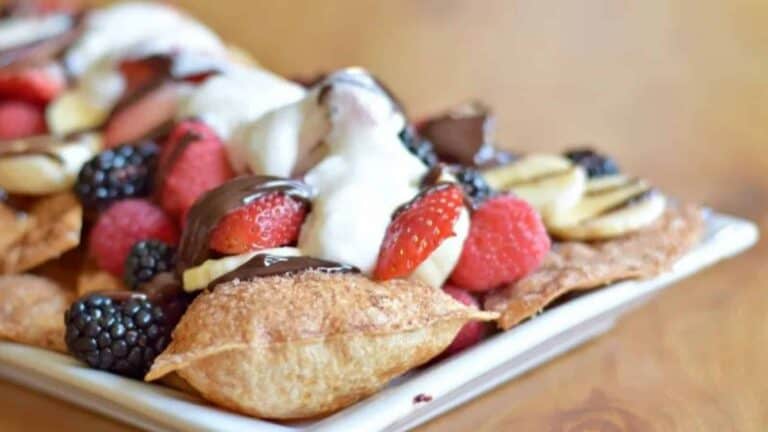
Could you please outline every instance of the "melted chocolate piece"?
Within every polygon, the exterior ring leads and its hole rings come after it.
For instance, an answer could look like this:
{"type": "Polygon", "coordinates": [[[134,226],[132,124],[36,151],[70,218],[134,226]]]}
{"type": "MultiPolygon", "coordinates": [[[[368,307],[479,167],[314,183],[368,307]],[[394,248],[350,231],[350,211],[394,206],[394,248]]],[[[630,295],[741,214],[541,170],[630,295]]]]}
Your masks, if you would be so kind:
{"type": "Polygon", "coordinates": [[[177,274],[182,274],[184,270],[200,264],[211,256],[208,245],[210,233],[216,226],[221,218],[230,212],[255,200],[269,193],[280,192],[308,203],[312,197],[312,189],[306,184],[297,180],[266,176],[244,176],[229,181],[203,195],[189,211],[187,216],[186,227],[182,235],[177,257],[177,274]]]}
{"type": "Polygon", "coordinates": [[[221,276],[209,283],[208,287],[212,288],[220,284],[237,279],[240,280],[250,280],[256,278],[283,275],[291,275],[310,270],[315,270],[326,273],[359,273],[359,269],[353,266],[342,264],[336,262],[303,256],[297,257],[290,257],[267,254],[257,254],[248,261],[234,270],[221,276]]]}
{"type": "Polygon", "coordinates": [[[64,163],[64,160],[54,150],[57,146],[69,144],[66,142],[62,142],[56,138],[46,135],[9,141],[0,141],[0,158],[34,155],[46,156],[58,163],[64,163]]]}
{"type": "Polygon", "coordinates": [[[431,141],[437,154],[441,161],[469,166],[487,167],[511,162],[515,158],[512,154],[498,150],[494,146],[494,136],[495,120],[486,107],[478,103],[472,103],[460,106],[441,116],[428,120],[418,129],[421,136],[431,141]]]}

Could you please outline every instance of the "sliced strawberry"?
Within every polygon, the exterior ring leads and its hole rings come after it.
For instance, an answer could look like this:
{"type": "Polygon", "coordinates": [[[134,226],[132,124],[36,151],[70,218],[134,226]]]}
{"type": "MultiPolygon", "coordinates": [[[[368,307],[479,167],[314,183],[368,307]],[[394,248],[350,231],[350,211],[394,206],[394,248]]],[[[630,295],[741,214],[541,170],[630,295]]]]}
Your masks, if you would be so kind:
{"type": "Polygon", "coordinates": [[[150,132],[174,117],[178,107],[179,95],[177,84],[168,83],[155,89],[136,100],[128,103],[115,111],[105,127],[104,136],[105,147],[111,148],[126,143],[134,141],[146,136],[150,132]]]}
{"type": "Polygon", "coordinates": [[[464,205],[464,197],[461,187],[453,184],[438,184],[420,194],[395,215],[386,232],[384,240],[380,249],[378,261],[374,273],[375,279],[384,280],[407,276],[421,263],[446,239],[455,235],[454,226],[464,205]]]}
{"type": "Polygon", "coordinates": [[[178,124],[170,134],[160,154],[158,173],[160,186],[159,199],[161,206],[179,221],[199,197],[204,193],[220,185],[234,176],[223,144],[209,128],[200,122],[188,120],[178,124]]]}
{"type": "Polygon", "coordinates": [[[10,98],[23,100],[35,103],[47,103],[58,95],[66,87],[66,81],[63,73],[58,67],[51,65],[41,65],[21,68],[0,69],[0,99],[10,98]]]}
{"type": "Polygon", "coordinates": [[[254,250],[290,245],[297,241],[301,227],[307,212],[307,205],[302,201],[276,192],[267,194],[259,199],[228,214],[220,220],[216,227],[211,233],[209,243],[211,249],[224,254],[239,254],[254,250]]]}
{"type": "Polygon", "coordinates": [[[510,195],[502,195],[486,201],[473,213],[468,237],[465,241],[461,255],[450,278],[453,284],[472,291],[485,291],[516,280],[528,274],[540,265],[550,248],[550,239],[538,213],[525,201],[510,195]]]}
{"type": "Polygon", "coordinates": [[[170,77],[171,60],[168,56],[151,56],[149,57],[134,59],[125,59],[120,62],[118,67],[125,81],[125,85],[124,94],[130,94],[164,77],[170,77]]]}
{"type": "Polygon", "coordinates": [[[43,110],[40,106],[23,101],[11,101],[0,102],[0,140],[7,140],[16,139],[46,133],[46,126],[43,110]]]}

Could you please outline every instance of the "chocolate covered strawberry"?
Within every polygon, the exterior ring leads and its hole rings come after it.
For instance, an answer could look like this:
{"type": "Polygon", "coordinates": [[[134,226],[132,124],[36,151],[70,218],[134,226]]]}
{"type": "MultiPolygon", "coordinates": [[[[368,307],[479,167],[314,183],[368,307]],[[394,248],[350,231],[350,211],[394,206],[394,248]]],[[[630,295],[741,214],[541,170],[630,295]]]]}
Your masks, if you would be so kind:
{"type": "Polygon", "coordinates": [[[301,226],[307,213],[307,205],[304,201],[276,192],[265,195],[246,205],[229,213],[221,219],[210,235],[209,248],[224,254],[239,254],[254,250],[283,246],[295,243],[298,238],[301,226]]]}
{"type": "Polygon", "coordinates": [[[453,184],[438,184],[424,191],[413,200],[397,211],[385,234],[374,273],[375,279],[384,280],[408,276],[439,247],[443,241],[455,235],[454,226],[464,207],[464,195],[460,186],[453,184]]]}

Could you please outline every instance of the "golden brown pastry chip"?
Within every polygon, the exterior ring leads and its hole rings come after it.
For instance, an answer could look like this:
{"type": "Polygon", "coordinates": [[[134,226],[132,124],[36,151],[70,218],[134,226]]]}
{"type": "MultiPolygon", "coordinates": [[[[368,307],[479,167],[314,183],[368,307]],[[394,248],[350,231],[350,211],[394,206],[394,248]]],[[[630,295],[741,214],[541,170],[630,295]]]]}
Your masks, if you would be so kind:
{"type": "Polygon", "coordinates": [[[37,266],[74,248],[79,244],[82,224],[82,208],[73,193],[62,193],[41,198],[32,205],[27,214],[28,219],[24,235],[17,239],[5,248],[0,256],[0,274],[19,273],[37,266]]]}
{"type": "Polygon", "coordinates": [[[191,305],[174,332],[172,344],[156,360],[146,379],[150,381],[175,371],[206,399],[236,411],[260,417],[284,419],[306,418],[329,413],[349,405],[375,392],[393,378],[429,360],[444,350],[467,320],[493,320],[497,314],[466,307],[441,291],[418,282],[395,280],[379,283],[355,274],[326,274],[314,271],[308,271],[296,276],[279,276],[218,285],[213,291],[201,294],[191,305]]]}
{"type": "Polygon", "coordinates": [[[27,231],[29,220],[23,213],[16,212],[14,209],[0,202],[0,252],[4,251],[13,244],[21,239],[27,231]]]}
{"type": "Polygon", "coordinates": [[[114,291],[118,291],[127,290],[127,288],[121,280],[107,271],[98,268],[93,261],[87,260],[77,277],[77,282],[76,284],[78,296],[82,296],[93,292],[114,291]]]}
{"type": "Polygon", "coordinates": [[[0,338],[34,346],[65,352],[66,348],[64,340],[65,329],[64,320],[64,314],[74,297],[72,293],[51,280],[46,278],[28,275],[10,275],[0,276],[0,338]]]}
{"type": "Polygon", "coordinates": [[[499,327],[508,329],[534,314],[559,297],[568,292],[593,289],[617,281],[635,278],[649,278],[668,270],[681,256],[698,242],[703,232],[703,217],[701,208],[691,205],[669,208],[653,226],[621,238],[595,243],[569,242],[557,244],[540,268],[519,281],[489,294],[484,303],[486,309],[500,312],[499,327]]]}

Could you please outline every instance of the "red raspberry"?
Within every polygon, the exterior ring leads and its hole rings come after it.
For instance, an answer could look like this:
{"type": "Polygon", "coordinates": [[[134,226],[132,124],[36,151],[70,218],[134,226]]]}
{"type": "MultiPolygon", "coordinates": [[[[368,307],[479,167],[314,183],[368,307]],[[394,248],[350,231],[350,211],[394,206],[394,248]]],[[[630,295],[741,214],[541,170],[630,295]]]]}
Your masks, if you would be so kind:
{"type": "Polygon", "coordinates": [[[271,193],[232,212],[223,217],[211,233],[209,243],[211,249],[224,254],[239,254],[254,250],[288,245],[294,243],[297,239],[308,208],[304,202],[277,192],[271,193]]]}
{"type": "Polygon", "coordinates": [[[378,281],[407,276],[433,252],[445,239],[455,235],[453,228],[464,205],[464,197],[461,187],[456,185],[438,184],[419,195],[398,213],[388,227],[379,254],[377,265],[374,271],[374,276],[378,281]]]}
{"type": "Polygon", "coordinates": [[[179,220],[202,194],[220,185],[234,176],[232,169],[229,164],[225,148],[221,142],[211,130],[201,122],[193,121],[184,121],[174,128],[161,152],[158,173],[164,177],[160,179],[161,187],[159,194],[159,198],[161,205],[170,215],[179,220]]]}
{"type": "Polygon", "coordinates": [[[469,235],[465,242],[460,258],[450,278],[453,283],[471,291],[485,291],[516,280],[526,275],[540,265],[550,248],[550,240],[539,215],[527,202],[509,195],[502,195],[485,201],[472,215],[469,235]]]}
{"type": "Polygon", "coordinates": [[[133,245],[141,240],[153,239],[162,241],[168,244],[176,244],[178,240],[178,231],[172,220],[159,208],[144,199],[127,199],[118,202],[111,206],[99,217],[90,234],[90,253],[95,259],[99,267],[117,276],[122,277],[125,261],[133,245]]]}
{"type": "Polygon", "coordinates": [[[39,106],[23,101],[5,101],[0,103],[0,140],[6,140],[22,138],[35,135],[46,133],[46,125],[43,110],[39,106]]]}
{"type": "Polygon", "coordinates": [[[66,81],[64,76],[60,69],[46,65],[33,66],[17,69],[0,70],[0,99],[8,98],[19,99],[36,103],[47,103],[58,95],[66,87],[66,81]]]}
{"type": "MultiPolygon", "coordinates": [[[[451,344],[447,347],[441,355],[441,357],[446,357],[455,354],[468,348],[484,339],[488,333],[488,326],[483,321],[470,321],[464,325],[455,337],[451,344]]],[[[472,307],[479,308],[479,304],[476,298],[466,290],[448,285],[443,287],[443,291],[452,296],[455,300],[459,301],[465,305],[472,307]]]]}
{"type": "Polygon", "coordinates": [[[154,90],[114,113],[109,120],[104,131],[104,143],[107,148],[111,148],[140,139],[173,117],[177,111],[179,98],[179,93],[176,85],[169,83],[154,90]]]}

